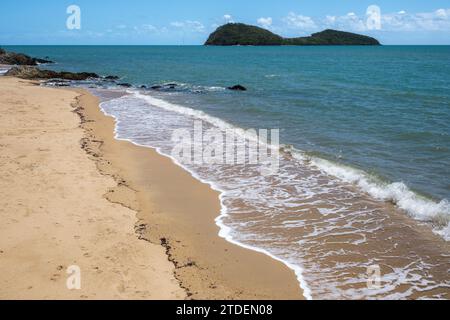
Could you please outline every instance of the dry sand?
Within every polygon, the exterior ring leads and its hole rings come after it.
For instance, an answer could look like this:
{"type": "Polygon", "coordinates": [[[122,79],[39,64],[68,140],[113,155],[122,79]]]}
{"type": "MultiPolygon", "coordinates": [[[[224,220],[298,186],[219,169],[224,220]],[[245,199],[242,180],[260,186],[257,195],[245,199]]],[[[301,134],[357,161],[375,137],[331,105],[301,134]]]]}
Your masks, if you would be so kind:
{"type": "Polygon", "coordinates": [[[135,234],[136,212],[117,204],[113,204],[104,197],[106,191],[118,185],[112,177],[102,175],[80,146],[84,133],[80,126],[79,116],[72,112],[76,92],[39,87],[13,78],[0,77],[0,276],[0,299],[183,299],[187,295],[173,275],[174,265],[168,261],[164,248],[138,239],[135,234]],[[67,268],[73,265],[79,266],[81,271],[81,290],[68,290],[66,284],[67,268]]]}
{"type": "Polygon", "coordinates": [[[0,170],[2,177],[0,184],[1,223],[0,228],[0,298],[113,299],[141,298],[150,299],[303,299],[295,274],[283,264],[264,255],[233,245],[218,237],[218,228],[214,222],[220,211],[218,196],[210,187],[196,180],[188,173],[151,149],[140,147],[113,138],[114,120],[103,115],[99,109],[97,98],[83,91],[44,88],[11,78],[0,78],[0,170]],[[79,265],[82,272],[82,291],[69,291],[66,287],[66,268],[71,265],[79,265]]]}

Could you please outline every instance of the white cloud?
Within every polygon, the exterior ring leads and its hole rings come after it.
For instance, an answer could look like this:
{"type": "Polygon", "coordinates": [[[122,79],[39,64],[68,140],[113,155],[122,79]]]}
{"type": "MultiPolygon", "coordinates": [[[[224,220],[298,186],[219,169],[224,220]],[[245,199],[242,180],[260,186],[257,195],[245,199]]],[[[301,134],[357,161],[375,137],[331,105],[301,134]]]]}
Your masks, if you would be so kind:
{"type": "Polygon", "coordinates": [[[450,31],[450,9],[439,9],[433,12],[411,14],[404,12],[395,13],[382,15],[382,29],[389,31],[450,31]]]}
{"type": "Polygon", "coordinates": [[[329,24],[334,24],[336,21],[336,16],[333,16],[327,15],[325,19],[326,23],[329,24]]]}
{"type": "Polygon", "coordinates": [[[283,18],[284,23],[290,28],[295,29],[297,29],[303,31],[308,31],[315,30],[318,28],[316,24],[311,17],[295,14],[297,13],[291,12],[290,12],[287,17],[283,18]]]}
{"type": "Polygon", "coordinates": [[[441,9],[437,9],[435,13],[437,17],[443,19],[447,19],[450,13],[449,12],[450,10],[441,9]]]}
{"type": "Polygon", "coordinates": [[[351,12],[344,16],[341,16],[337,17],[333,24],[337,27],[336,28],[344,30],[357,31],[359,32],[364,31],[367,29],[366,20],[366,16],[362,17],[360,17],[353,12],[351,12]]]}
{"type": "Polygon", "coordinates": [[[229,14],[225,14],[223,17],[223,18],[226,24],[227,23],[234,23],[233,17],[229,14]]]}
{"type": "Polygon", "coordinates": [[[264,28],[270,28],[272,26],[273,20],[271,17],[267,17],[267,18],[262,17],[257,20],[258,25],[259,25],[264,28]]]}
{"type": "Polygon", "coordinates": [[[134,26],[134,31],[139,34],[152,34],[161,32],[161,31],[166,28],[159,28],[153,25],[149,24],[145,24],[138,26],[134,26]]]}
{"type": "Polygon", "coordinates": [[[181,21],[172,22],[170,25],[173,27],[181,29],[188,32],[196,32],[201,33],[205,32],[205,27],[201,22],[197,21],[185,20],[187,21],[181,21]]]}
{"type": "MultiPolygon", "coordinates": [[[[367,16],[365,12],[360,15],[354,12],[350,12],[340,16],[336,15],[328,15],[324,17],[311,17],[291,12],[280,21],[276,21],[271,17],[261,17],[257,19],[257,24],[262,27],[273,31],[277,33],[292,36],[299,36],[306,35],[329,28],[360,33],[367,33],[375,32],[375,30],[369,30],[367,26],[367,16]]],[[[418,13],[410,13],[403,10],[391,13],[381,13],[381,30],[391,32],[445,32],[450,33],[450,8],[441,8],[434,11],[418,13]]],[[[136,35],[147,36],[151,35],[156,36],[164,34],[174,36],[180,36],[179,31],[194,34],[203,34],[212,29],[216,29],[225,22],[233,22],[233,17],[227,14],[215,21],[215,23],[206,27],[200,21],[186,20],[175,21],[165,26],[157,26],[150,24],[144,24],[133,27],[122,24],[114,26],[101,33],[92,33],[88,35],[91,37],[113,36],[115,35],[125,37],[134,34],[136,35]]]]}
{"type": "Polygon", "coordinates": [[[170,25],[174,27],[178,27],[179,28],[184,27],[184,23],[182,22],[178,22],[178,21],[176,22],[171,22],[171,23],[170,25]]]}
{"type": "MultiPolygon", "coordinates": [[[[403,10],[395,13],[391,13],[381,14],[381,30],[388,31],[450,31],[450,9],[439,9],[433,12],[410,14],[403,10]]],[[[367,24],[367,16],[365,15],[359,16],[353,12],[347,14],[342,16],[326,16],[322,21],[315,21],[315,24],[323,28],[332,28],[357,32],[368,31],[367,24]]]]}
{"type": "Polygon", "coordinates": [[[145,24],[141,26],[143,30],[150,31],[156,31],[157,29],[158,28],[150,24],[145,24]]]}

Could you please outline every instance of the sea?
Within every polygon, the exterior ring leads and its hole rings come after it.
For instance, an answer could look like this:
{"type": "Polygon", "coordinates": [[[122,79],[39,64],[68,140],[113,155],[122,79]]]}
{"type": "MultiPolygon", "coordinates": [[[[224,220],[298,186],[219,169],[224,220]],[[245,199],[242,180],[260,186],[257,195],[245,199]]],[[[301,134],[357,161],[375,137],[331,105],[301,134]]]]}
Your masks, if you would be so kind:
{"type": "MultiPolygon", "coordinates": [[[[306,299],[450,299],[450,46],[385,46],[375,47],[353,46],[270,47],[142,46],[6,46],[5,49],[55,61],[45,69],[95,72],[102,76],[115,75],[121,78],[115,81],[106,79],[64,83],[50,81],[47,85],[83,86],[101,98],[101,111],[116,118],[116,138],[153,148],[219,192],[222,209],[215,222],[220,228],[219,236],[239,246],[264,253],[285,264],[295,272],[306,299]],[[279,162],[276,173],[262,175],[261,164],[181,161],[174,156],[173,150],[181,141],[174,141],[174,132],[184,132],[186,137],[194,137],[199,125],[204,135],[211,129],[225,133],[232,129],[244,137],[253,129],[279,130],[279,144],[272,144],[279,152],[279,162]],[[226,88],[239,83],[248,91],[233,91],[226,88]]],[[[183,143],[198,143],[206,145],[204,140],[186,139],[183,143]]]]}

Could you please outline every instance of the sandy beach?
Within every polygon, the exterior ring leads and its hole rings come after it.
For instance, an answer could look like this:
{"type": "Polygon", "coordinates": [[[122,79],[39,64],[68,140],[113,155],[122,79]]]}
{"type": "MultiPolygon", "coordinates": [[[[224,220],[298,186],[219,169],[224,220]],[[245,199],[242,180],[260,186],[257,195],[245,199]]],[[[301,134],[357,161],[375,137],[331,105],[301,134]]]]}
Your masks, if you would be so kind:
{"type": "Polygon", "coordinates": [[[164,248],[138,239],[134,230],[136,219],[135,211],[107,200],[104,194],[118,185],[112,177],[100,173],[79,144],[85,134],[80,127],[80,117],[72,110],[77,92],[39,87],[32,83],[4,77],[0,79],[0,145],[1,151],[0,212],[0,299],[184,299],[187,295],[173,275],[174,267],[167,259],[164,248]],[[66,284],[68,267],[74,265],[79,266],[81,271],[81,290],[68,290],[66,284]]]}
{"type": "Polygon", "coordinates": [[[114,120],[103,115],[99,108],[97,98],[82,90],[43,88],[34,83],[3,76],[0,80],[0,117],[1,179],[0,272],[0,298],[7,299],[268,299],[304,299],[294,272],[270,257],[234,245],[218,237],[219,228],[213,223],[220,211],[219,195],[208,186],[196,180],[187,172],[153,150],[114,139],[114,120]],[[67,268],[74,265],[81,267],[81,290],[67,290],[67,268]]]}

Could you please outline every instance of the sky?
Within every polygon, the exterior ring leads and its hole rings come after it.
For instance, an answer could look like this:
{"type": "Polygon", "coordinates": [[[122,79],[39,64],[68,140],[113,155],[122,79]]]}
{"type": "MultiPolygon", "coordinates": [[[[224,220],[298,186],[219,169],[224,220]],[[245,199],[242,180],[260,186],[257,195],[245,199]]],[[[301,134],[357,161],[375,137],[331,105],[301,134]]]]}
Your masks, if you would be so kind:
{"type": "Polygon", "coordinates": [[[29,1],[2,1],[2,16],[0,23],[0,45],[199,45],[204,43],[210,33],[219,26],[229,22],[240,22],[260,26],[286,37],[306,36],[328,28],[359,33],[374,36],[386,45],[437,44],[450,45],[450,0],[444,0],[317,0],[313,1],[307,0],[181,0],[160,1],[152,0],[89,0],[45,0],[29,1]],[[77,11],[67,10],[74,5],[79,9],[79,16],[77,11]]]}

